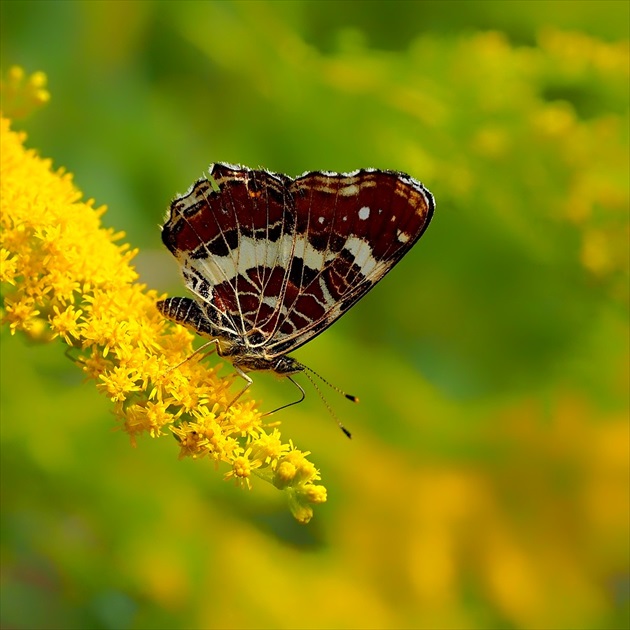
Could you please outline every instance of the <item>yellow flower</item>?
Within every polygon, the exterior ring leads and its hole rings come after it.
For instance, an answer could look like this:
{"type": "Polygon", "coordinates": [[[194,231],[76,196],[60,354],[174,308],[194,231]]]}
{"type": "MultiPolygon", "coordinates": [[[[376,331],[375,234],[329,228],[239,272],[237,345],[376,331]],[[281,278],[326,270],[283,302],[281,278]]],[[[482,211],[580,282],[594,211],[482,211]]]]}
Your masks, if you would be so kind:
{"type": "Polygon", "coordinates": [[[72,306],[68,306],[62,312],[57,305],[53,305],[53,310],[55,314],[51,319],[51,328],[55,331],[54,336],[61,335],[68,345],[74,345],[71,336],[78,339],[79,335],[77,319],[82,315],[81,309],[77,310],[72,306]]]}
{"type": "Polygon", "coordinates": [[[252,470],[260,466],[259,462],[250,460],[251,449],[247,449],[243,454],[236,457],[232,463],[232,470],[225,474],[225,480],[232,478],[240,485],[247,487],[251,489],[251,485],[250,478],[252,470]]]}
{"type": "Polygon", "coordinates": [[[261,461],[263,464],[268,465],[271,470],[275,470],[280,457],[292,447],[282,443],[280,433],[275,429],[269,434],[263,434],[257,439],[251,443],[252,453],[252,458],[261,461]]]}
{"type": "Polygon", "coordinates": [[[252,487],[252,473],[287,493],[290,509],[300,522],[307,522],[312,515],[311,505],[325,501],[325,489],[312,483],[320,478],[312,463],[290,444],[283,444],[277,428],[268,434],[253,401],[244,400],[226,410],[232,378],[219,378],[215,370],[192,356],[192,335],[180,326],[165,321],[154,306],[159,294],[137,283],[137,274],[129,263],[137,251],[124,244],[115,244],[123,235],[103,228],[99,222],[105,208],[94,208],[92,201],[83,202],[69,174],[52,170],[51,164],[23,146],[24,136],[10,130],[9,119],[0,118],[0,194],[1,198],[0,241],[0,272],[3,283],[3,320],[13,334],[20,331],[47,341],[58,337],[73,348],[74,358],[88,379],[96,382],[96,387],[113,401],[115,412],[133,442],[140,433],[158,437],[173,432],[180,450],[180,457],[211,458],[217,464],[222,462],[230,466],[225,478],[234,478],[241,486],[252,487]]]}
{"type": "Polygon", "coordinates": [[[6,282],[11,284],[15,284],[14,279],[17,267],[15,258],[10,258],[10,252],[3,248],[0,251],[0,282],[6,282]]]}

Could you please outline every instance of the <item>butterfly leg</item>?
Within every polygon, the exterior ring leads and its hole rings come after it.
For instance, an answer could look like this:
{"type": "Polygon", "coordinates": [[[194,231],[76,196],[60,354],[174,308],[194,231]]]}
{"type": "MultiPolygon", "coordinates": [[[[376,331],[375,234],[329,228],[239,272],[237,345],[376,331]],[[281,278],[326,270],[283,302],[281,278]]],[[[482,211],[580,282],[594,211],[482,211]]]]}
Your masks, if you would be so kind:
{"type": "Polygon", "coordinates": [[[253,380],[249,377],[247,373],[243,371],[240,367],[234,365],[234,368],[240,377],[244,379],[246,383],[245,387],[238,393],[226,407],[228,409],[243,395],[252,384],[253,380]]]}
{"type": "Polygon", "coordinates": [[[169,372],[180,367],[182,365],[204,350],[213,343],[215,346],[214,348],[204,353],[201,359],[203,359],[218,350],[219,344],[219,339],[212,339],[201,346],[190,354],[182,361],[176,365],[169,368],[169,372]]]}
{"type": "Polygon", "coordinates": [[[305,399],[305,393],[304,389],[300,386],[301,385],[290,377],[292,376],[287,376],[288,380],[289,380],[299,389],[301,393],[301,397],[297,400],[286,404],[269,412],[262,414],[262,417],[268,416],[273,414],[281,410],[300,403],[305,399]]]}
{"type": "MultiPolygon", "coordinates": [[[[253,383],[253,379],[245,372],[237,366],[234,366],[236,371],[246,382],[245,386],[232,400],[227,406],[228,409],[242,396],[253,383]]],[[[286,404],[262,415],[264,417],[271,415],[281,410],[300,403],[305,399],[305,391],[298,383],[289,376],[286,377],[299,389],[301,394],[299,399],[286,404]]]]}

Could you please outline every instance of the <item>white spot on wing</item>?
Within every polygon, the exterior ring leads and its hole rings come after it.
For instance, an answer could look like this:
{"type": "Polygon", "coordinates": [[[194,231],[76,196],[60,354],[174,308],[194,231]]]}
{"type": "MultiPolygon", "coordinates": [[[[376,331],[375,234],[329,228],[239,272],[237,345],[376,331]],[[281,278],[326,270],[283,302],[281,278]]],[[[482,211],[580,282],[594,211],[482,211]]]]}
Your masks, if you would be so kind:
{"type": "Polygon", "coordinates": [[[346,241],[344,248],[354,256],[354,263],[359,266],[363,275],[368,276],[373,271],[377,264],[377,262],[372,255],[371,249],[366,241],[357,237],[353,236],[346,241]]]}
{"type": "Polygon", "coordinates": [[[366,206],[365,206],[360,209],[358,213],[359,219],[364,220],[368,219],[370,215],[370,208],[366,206]]]}
{"type": "Polygon", "coordinates": [[[318,222],[321,224],[323,224],[325,219],[323,218],[325,217],[321,216],[318,218],[318,222]]]}
{"type": "Polygon", "coordinates": [[[346,186],[339,189],[339,194],[343,196],[353,196],[358,195],[359,191],[359,187],[355,184],[351,184],[346,186]]]}
{"type": "Polygon", "coordinates": [[[402,243],[405,243],[409,241],[409,235],[399,230],[398,231],[397,236],[397,240],[402,243]]]}

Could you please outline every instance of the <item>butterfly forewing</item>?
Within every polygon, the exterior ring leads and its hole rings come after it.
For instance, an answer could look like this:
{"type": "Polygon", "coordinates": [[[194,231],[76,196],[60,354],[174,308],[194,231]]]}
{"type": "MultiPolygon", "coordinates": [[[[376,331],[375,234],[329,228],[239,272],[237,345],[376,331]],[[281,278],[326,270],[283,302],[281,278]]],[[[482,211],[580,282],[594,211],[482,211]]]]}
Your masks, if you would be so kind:
{"type": "Polygon", "coordinates": [[[308,173],[296,179],[292,186],[297,222],[295,254],[291,262],[290,287],[285,298],[282,326],[269,342],[267,351],[270,356],[290,352],[329,326],[384,276],[416,242],[428,225],[433,211],[433,198],[420,183],[400,173],[364,170],[351,174],[308,173]]]}

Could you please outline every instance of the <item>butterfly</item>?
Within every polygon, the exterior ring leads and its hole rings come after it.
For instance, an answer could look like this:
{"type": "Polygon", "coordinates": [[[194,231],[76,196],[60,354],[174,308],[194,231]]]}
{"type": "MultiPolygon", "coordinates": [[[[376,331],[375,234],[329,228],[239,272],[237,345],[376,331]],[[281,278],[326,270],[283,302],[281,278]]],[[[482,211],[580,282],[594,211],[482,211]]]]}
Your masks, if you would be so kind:
{"type": "Polygon", "coordinates": [[[431,221],[435,206],[433,195],[419,182],[405,173],[367,168],[346,173],[312,171],[295,178],[282,174],[223,163],[211,164],[208,177],[197,180],[186,193],[172,200],[161,238],[180,265],[185,284],[195,297],[173,297],[157,302],[157,308],[165,317],[184,325],[211,341],[219,355],[228,359],[246,384],[230,405],[253,383],[247,372],[265,370],[287,377],[302,391],[302,397],[284,407],[303,401],[305,391],[291,376],[309,369],[288,354],[327,329],[389,272],[420,238],[431,221]]]}

